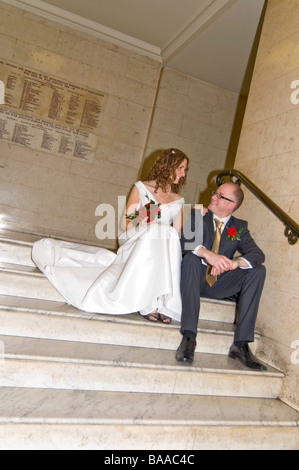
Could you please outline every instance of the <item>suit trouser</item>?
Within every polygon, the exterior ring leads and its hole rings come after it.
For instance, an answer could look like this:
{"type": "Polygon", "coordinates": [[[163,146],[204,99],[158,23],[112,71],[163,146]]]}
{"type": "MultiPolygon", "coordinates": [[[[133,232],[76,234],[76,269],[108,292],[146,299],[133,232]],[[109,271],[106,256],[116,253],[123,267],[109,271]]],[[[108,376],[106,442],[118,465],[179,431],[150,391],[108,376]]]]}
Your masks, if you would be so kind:
{"type": "Polygon", "coordinates": [[[243,269],[237,268],[236,270],[228,271],[219,276],[215,284],[211,288],[207,283],[205,279],[207,266],[203,265],[200,258],[192,253],[189,253],[183,257],[182,268],[181,289],[182,301],[182,321],[181,332],[190,331],[197,335],[197,331],[200,309],[200,297],[205,297],[215,299],[226,299],[238,295],[239,299],[238,320],[235,335],[235,341],[253,342],[255,326],[260,300],[266,276],[266,270],[264,266],[260,265],[251,269],[243,269]]]}

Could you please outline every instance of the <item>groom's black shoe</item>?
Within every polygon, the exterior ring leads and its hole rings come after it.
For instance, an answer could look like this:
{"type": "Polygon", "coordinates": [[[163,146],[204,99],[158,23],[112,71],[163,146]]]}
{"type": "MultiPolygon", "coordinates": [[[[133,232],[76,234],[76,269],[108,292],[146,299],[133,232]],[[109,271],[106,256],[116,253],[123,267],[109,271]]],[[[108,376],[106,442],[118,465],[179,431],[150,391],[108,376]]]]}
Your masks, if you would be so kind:
{"type": "Polygon", "coordinates": [[[245,346],[239,347],[234,344],[233,344],[230,349],[229,353],[229,357],[241,360],[242,363],[249,368],[262,371],[266,371],[267,369],[264,365],[258,362],[258,361],[252,353],[247,343],[245,346]]]}
{"type": "Polygon", "coordinates": [[[197,345],[196,340],[197,339],[185,336],[184,336],[182,340],[181,344],[176,354],[176,360],[179,362],[189,363],[193,363],[194,359],[195,350],[197,345]]]}

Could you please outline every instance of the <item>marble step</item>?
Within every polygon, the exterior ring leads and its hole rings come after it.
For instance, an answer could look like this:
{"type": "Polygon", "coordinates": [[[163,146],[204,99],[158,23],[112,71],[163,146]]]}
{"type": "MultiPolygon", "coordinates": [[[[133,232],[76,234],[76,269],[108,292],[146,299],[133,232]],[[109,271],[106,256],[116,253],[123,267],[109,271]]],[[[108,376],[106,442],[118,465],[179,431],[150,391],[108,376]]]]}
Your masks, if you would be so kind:
{"type": "MultiPolygon", "coordinates": [[[[40,235],[30,234],[23,233],[0,229],[0,262],[5,262],[27,266],[35,266],[31,258],[31,254],[32,248],[34,243],[42,238],[40,235]]],[[[85,245],[89,244],[85,241],[73,239],[61,238],[59,239],[69,242],[77,243],[85,245]]],[[[104,244],[102,241],[98,246],[105,248],[104,244]]],[[[95,243],[94,246],[97,246],[95,243]]]]}
{"type": "Polygon", "coordinates": [[[16,264],[27,266],[35,267],[35,266],[31,258],[31,254],[33,243],[37,241],[41,238],[37,236],[15,232],[0,230],[0,262],[16,264]]]}
{"type": "MultiPolygon", "coordinates": [[[[174,321],[170,326],[160,323],[154,324],[146,320],[137,313],[129,315],[114,316],[108,315],[100,315],[84,312],[62,302],[47,301],[0,295],[0,334],[6,335],[23,336],[48,339],[110,344],[128,346],[176,350],[181,342],[180,324],[174,321]]],[[[197,352],[227,355],[234,338],[234,325],[226,323],[200,319],[198,329],[198,339],[197,352]]],[[[217,301],[202,302],[207,317],[211,308],[223,308],[217,301]]],[[[252,347],[254,352],[260,337],[256,333],[256,341],[252,347]]]]}
{"type": "Polygon", "coordinates": [[[157,395],[138,393],[94,392],[90,391],[0,388],[0,450],[13,450],[18,449],[93,450],[177,450],[295,450],[299,448],[299,437],[298,433],[299,413],[278,400],[269,399],[191,396],[161,394],[157,395]]]}
{"type": "MultiPolygon", "coordinates": [[[[0,230],[0,294],[34,298],[38,292],[38,298],[49,300],[64,301],[60,295],[36,268],[31,258],[31,254],[33,243],[39,240],[40,236],[4,230],[0,230]],[[34,290],[32,282],[33,275],[35,277],[34,290]],[[30,271],[28,267],[34,268],[30,271]]],[[[233,323],[235,318],[235,302],[219,302],[218,304],[212,301],[208,304],[204,305],[201,312],[201,318],[222,322],[233,323]],[[208,305],[208,310],[204,307],[208,305]]],[[[74,240],[65,240],[68,241],[76,241],[74,240]]],[[[79,241],[81,244],[85,242],[79,241]]]]}
{"type": "MultiPolygon", "coordinates": [[[[0,295],[19,297],[42,300],[61,302],[65,303],[65,300],[40,271],[35,267],[15,264],[4,262],[0,262],[0,295]]],[[[229,301],[220,301],[209,299],[203,299],[201,311],[201,319],[233,324],[235,319],[236,307],[236,303],[229,301]]]]}
{"type": "Polygon", "coordinates": [[[280,394],[284,374],[270,367],[264,372],[258,372],[247,368],[240,363],[223,355],[207,354],[196,354],[193,366],[176,363],[174,351],[134,347],[29,338],[1,335],[0,340],[4,354],[0,369],[0,387],[13,387],[87,390],[129,392],[139,393],[225,396],[267,398],[277,398],[280,394]]]}
{"type": "Polygon", "coordinates": [[[58,292],[38,269],[33,267],[23,266],[10,263],[2,263],[0,265],[0,295],[6,295],[33,298],[45,300],[60,301],[64,300],[62,296],[58,292]]]}

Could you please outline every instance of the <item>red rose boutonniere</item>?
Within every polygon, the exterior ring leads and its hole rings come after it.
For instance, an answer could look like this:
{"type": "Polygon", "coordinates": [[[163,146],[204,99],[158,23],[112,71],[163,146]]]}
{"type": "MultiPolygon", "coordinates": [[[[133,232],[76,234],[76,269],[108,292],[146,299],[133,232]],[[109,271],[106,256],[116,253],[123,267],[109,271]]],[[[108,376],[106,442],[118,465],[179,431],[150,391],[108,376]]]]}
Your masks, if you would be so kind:
{"type": "Polygon", "coordinates": [[[131,220],[133,224],[135,227],[141,223],[142,222],[146,220],[146,223],[150,223],[155,221],[156,219],[160,219],[161,217],[161,213],[160,204],[158,204],[154,201],[149,199],[148,196],[146,196],[149,201],[149,203],[144,206],[140,207],[139,210],[135,210],[135,212],[131,214],[128,214],[124,217],[128,220],[131,220]]]}
{"type": "Polygon", "coordinates": [[[229,240],[234,241],[236,240],[241,241],[240,234],[243,230],[243,227],[237,230],[235,227],[226,227],[226,238],[229,240]]]}

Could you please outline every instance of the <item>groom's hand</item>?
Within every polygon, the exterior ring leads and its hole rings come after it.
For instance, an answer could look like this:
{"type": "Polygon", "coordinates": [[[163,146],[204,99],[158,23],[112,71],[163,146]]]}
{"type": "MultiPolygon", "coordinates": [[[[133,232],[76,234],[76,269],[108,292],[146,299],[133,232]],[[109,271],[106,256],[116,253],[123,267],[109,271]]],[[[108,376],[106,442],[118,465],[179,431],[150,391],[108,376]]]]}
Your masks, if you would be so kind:
{"type": "Polygon", "coordinates": [[[201,253],[205,256],[202,256],[209,265],[212,266],[211,275],[216,276],[218,276],[224,272],[228,271],[232,269],[233,269],[233,261],[226,257],[222,255],[216,254],[211,251],[204,249],[204,253],[201,253]]]}
{"type": "Polygon", "coordinates": [[[228,271],[232,269],[232,261],[226,257],[221,255],[216,255],[214,256],[218,258],[214,260],[214,265],[210,265],[212,266],[211,274],[214,276],[218,276],[224,272],[228,271]]]}

